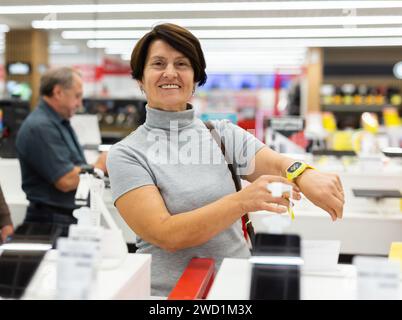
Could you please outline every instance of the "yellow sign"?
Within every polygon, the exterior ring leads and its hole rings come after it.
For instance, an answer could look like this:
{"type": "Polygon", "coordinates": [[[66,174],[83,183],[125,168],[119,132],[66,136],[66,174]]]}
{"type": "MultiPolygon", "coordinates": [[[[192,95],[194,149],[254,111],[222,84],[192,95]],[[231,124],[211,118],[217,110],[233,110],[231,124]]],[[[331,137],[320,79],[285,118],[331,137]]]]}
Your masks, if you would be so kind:
{"type": "Polygon", "coordinates": [[[389,253],[389,259],[392,260],[400,261],[401,265],[401,271],[402,269],[402,242],[393,242],[391,245],[389,253]]]}
{"type": "Polygon", "coordinates": [[[353,150],[353,131],[349,130],[346,130],[342,131],[336,131],[333,135],[333,149],[335,150],[342,151],[346,151],[353,150]]]}
{"type": "Polygon", "coordinates": [[[384,123],[386,127],[397,127],[401,126],[401,122],[399,116],[397,108],[393,107],[387,107],[389,108],[384,108],[383,113],[384,123]]]}
{"type": "Polygon", "coordinates": [[[336,120],[334,114],[331,112],[323,112],[322,117],[322,122],[324,129],[328,131],[329,132],[333,132],[337,129],[336,120]]]}

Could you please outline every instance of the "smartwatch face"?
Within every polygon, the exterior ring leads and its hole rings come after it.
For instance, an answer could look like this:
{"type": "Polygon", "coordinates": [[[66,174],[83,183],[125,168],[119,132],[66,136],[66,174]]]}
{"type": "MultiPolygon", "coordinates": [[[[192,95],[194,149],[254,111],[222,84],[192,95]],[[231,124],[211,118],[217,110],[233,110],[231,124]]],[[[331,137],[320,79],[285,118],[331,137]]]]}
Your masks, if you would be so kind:
{"type": "Polygon", "coordinates": [[[294,163],[289,167],[288,172],[293,173],[299,168],[303,165],[302,164],[301,162],[296,162],[294,163]]]}

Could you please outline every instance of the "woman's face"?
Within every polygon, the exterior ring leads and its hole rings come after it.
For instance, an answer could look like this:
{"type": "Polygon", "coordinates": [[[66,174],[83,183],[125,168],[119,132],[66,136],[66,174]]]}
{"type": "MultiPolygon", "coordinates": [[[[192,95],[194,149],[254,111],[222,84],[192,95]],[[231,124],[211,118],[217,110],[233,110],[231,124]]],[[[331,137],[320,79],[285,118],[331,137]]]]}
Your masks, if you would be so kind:
{"type": "Polygon", "coordinates": [[[142,81],[139,81],[146,95],[148,101],[148,105],[151,107],[168,111],[181,111],[186,109],[186,104],[191,98],[193,90],[195,86],[194,79],[194,72],[189,59],[162,40],[155,40],[149,47],[144,69],[142,81]]]}

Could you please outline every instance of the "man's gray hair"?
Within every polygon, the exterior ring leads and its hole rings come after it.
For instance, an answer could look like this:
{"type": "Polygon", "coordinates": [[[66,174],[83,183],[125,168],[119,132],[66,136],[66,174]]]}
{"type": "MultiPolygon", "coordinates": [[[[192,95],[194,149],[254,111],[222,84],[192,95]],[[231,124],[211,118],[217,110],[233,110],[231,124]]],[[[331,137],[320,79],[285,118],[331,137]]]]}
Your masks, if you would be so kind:
{"type": "Polygon", "coordinates": [[[56,85],[60,85],[62,88],[67,89],[71,88],[73,84],[73,78],[74,74],[81,76],[81,74],[76,70],[72,68],[66,67],[61,67],[59,68],[53,68],[46,71],[41,78],[40,83],[40,96],[46,96],[51,97],[53,94],[53,90],[56,85]]]}

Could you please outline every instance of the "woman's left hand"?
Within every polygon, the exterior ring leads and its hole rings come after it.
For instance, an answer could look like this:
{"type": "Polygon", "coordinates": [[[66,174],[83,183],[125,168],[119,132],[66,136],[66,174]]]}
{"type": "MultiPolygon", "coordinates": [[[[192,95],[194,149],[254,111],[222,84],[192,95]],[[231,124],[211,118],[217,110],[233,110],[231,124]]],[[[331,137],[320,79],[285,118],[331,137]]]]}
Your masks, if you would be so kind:
{"type": "Polygon", "coordinates": [[[344,191],[339,176],[331,173],[323,173],[312,169],[308,169],[294,181],[301,191],[312,203],[326,211],[330,214],[333,221],[334,221],[338,218],[342,218],[343,214],[344,198],[344,191]]]}

